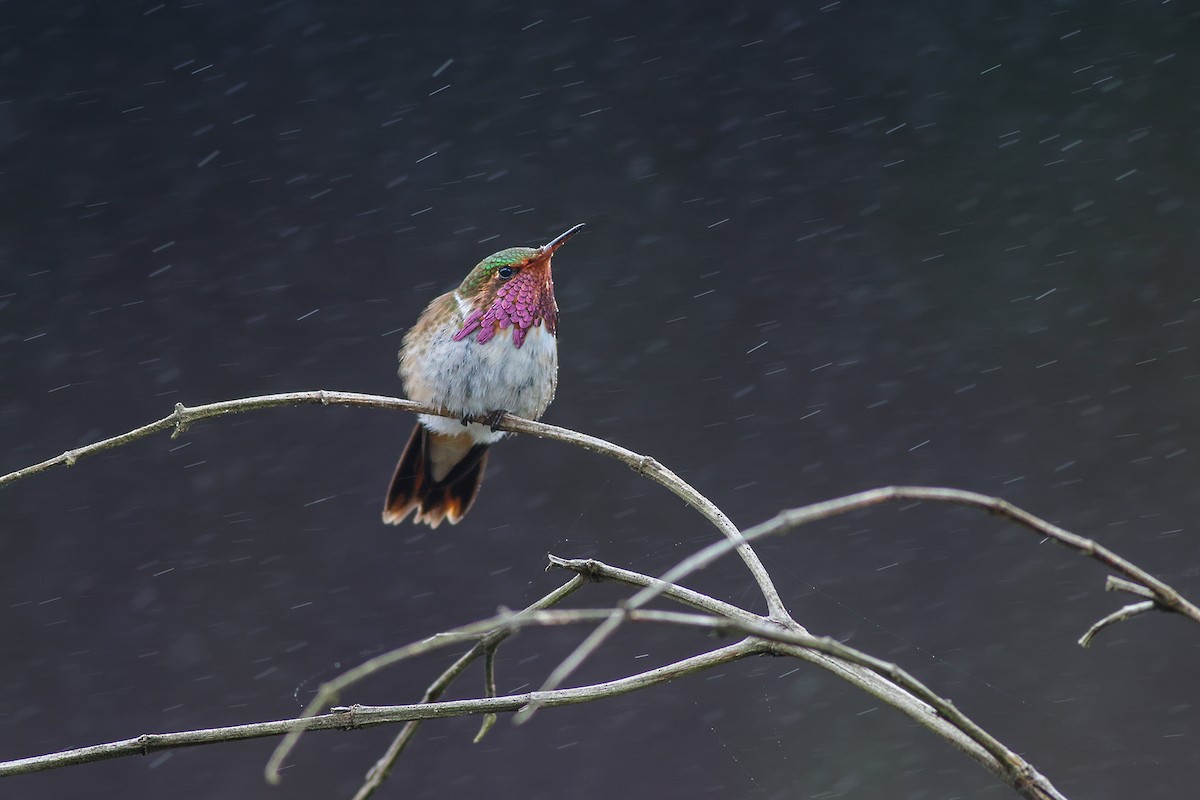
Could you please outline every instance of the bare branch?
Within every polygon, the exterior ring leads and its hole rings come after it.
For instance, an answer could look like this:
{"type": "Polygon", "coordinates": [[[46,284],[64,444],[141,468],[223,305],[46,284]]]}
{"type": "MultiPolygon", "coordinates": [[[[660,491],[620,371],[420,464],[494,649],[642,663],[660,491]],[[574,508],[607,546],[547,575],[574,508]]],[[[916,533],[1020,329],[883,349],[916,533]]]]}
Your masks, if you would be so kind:
{"type": "MultiPolygon", "coordinates": [[[[615,697],[729,663],[753,655],[765,652],[763,645],[753,640],[744,640],[739,642],[633,675],[601,683],[559,690],[548,695],[536,691],[502,696],[432,703],[389,706],[352,706],[334,710],[353,714],[357,728],[417,719],[430,719],[512,712],[533,701],[544,707],[556,707],[615,697]]],[[[662,611],[639,619],[675,624],[676,620],[658,616],[662,611]]],[[[571,622],[585,622],[594,616],[585,611],[571,622]]],[[[537,612],[541,614],[564,614],[561,624],[568,624],[567,615],[577,614],[572,612],[537,612]]]]}
{"type": "MultiPolygon", "coordinates": [[[[0,477],[0,487],[60,465],[72,466],[81,458],[104,452],[167,430],[173,430],[173,437],[183,433],[192,423],[205,419],[249,411],[310,404],[353,406],[431,414],[453,418],[458,416],[440,409],[400,398],[338,391],[317,390],[250,397],[192,407],[176,404],[174,412],[162,419],[120,435],[65,452],[58,456],[0,477]]],[[[754,551],[742,540],[739,530],[726,515],[702,494],[654,459],[592,436],[567,429],[506,414],[496,427],[503,430],[567,443],[617,460],[668,489],[705,517],[732,543],[759,586],[772,617],[782,619],[789,618],[773,581],[754,551]]],[[[492,422],[481,417],[476,422],[492,422]]]]}
{"type": "MultiPolygon", "coordinates": [[[[1179,613],[1200,624],[1200,608],[1185,599],[1176,590],[1120,556],[1095,542],[1061,528],[999,498],[961,490],[933,487],[894,486],[870,490],[781,512],[774,517],[745,531],[742,541],[749,542],[768,536],[784,533],[809,523],[896,500],[916,500],[948,503],[978,508],[1007,518],[1024,527],[1102,563],[1145,587],[1162,608],[1179,613]]],[[[730,540],[713,543],[685,559],[662,575],[658,581],[635,594],[587,637],[551,674],[541,688],[544,692],[556,688],[619,627],[629,610],[640,608],[662,593],[667,586],[709,565],[741,544],[730,540]]],[[[518,715],[518,721],[527,720],[536,707],[532,706],[518,715]]],[[[792,622],[796,629],[803,630],[802,626],[792,622]]]]}
{"type": "Polygon", "coordinates": [[[1142,585],[1111,575],[1106,578],[1105,586],[1105,590],[1111,592],[1125,592],[1149,599],[1154,599],[1154,593],[1142,585]]]}
{"type": "MultiPolygon", "coordinates": [[[[782,512],[744,532],[744,539],[748,541],[787,532],[805,524],[888,502],[911,500],[939,502],[978,508],[1009,519],[1028,529],[1102,563],[1148,590],[1158,604],[1200,623],[1200,608],[1186,600],[1174,589],[1144,570],[1095,542],[1059,527],[999,498],[961,490],[933,487],[895,486],[866,491],[782,512]]],[[[707,566],[733,548],[726,542],[717,542],[702,549],[663,574],[660,581],[673,583],[707,566]]],[[[661,592],[658,586],[648,587],[628,601],[628,608],[638,608],[661,592]]]]}
{"type": "Polygon", "coordinates": [[[1153,599],[1127,605],[1096,622],[1081,636],[1078,642],[1082,647],[1089,647],[1095,636],[1109,626],[1135,617],[1156,609],[1158,605],[1153,599]]]}
{"type": "Polygon", "coordinates": [[[375,707],[361,706],[341,707],[318,716],[166,734],[147,734],[129,739],[0,763],[0,777],[15,775],[133,755],[144,755],[162,750],[280,735],[299,730],[353,730],[400,722],[515,711],[535,698],[543,706],[563,706],[616,696],[672,680],[761,652],[761,645],[750,641],[735,644],[615,681],[573,688],[543,696],[535,692],[468,700],[375,707]]]}
{"type": "MultiPolygon", "coordinates": [[[[495,659],[496,647],[490,647],[485,654],[485,697],[497,697],[497,686],[495,674],[495,659]]],[[[472,743],[479,743],[493,727],[499,717],[493,713],[484,716],[479,730],[474,738],[472,743]]]]}
{"type": "MultiPolygon", "coordinates": [[[[470,714],[486,715],[480,737],[498,712],[516,712],[518,722],[537,708],[609,697],[749,655],[767,652],[801,658],[830,671],[888,703],[965,751],[1026,798],[1063,800],[1057,790],[1030,765],[903,669],[825,637],[815,637],[787,614],[772,580],[748,542],[847,512],[901,499],[951,503],[985,509],[1105,564],[1124,578],[1109,577],[1107,588],[1145,597],[1096,623],[1080,641],[1085,645],[1103,628],[1155,608],[1173,611],[1200,623],[1200,610],[1168,585],[1095,542],[1065,530],[1000,499],[970,492],[932,487],[886,487],[782,512],[742,534],[714,504],[657,461],[585,434],[506,415],[499,428],[569,443],[615,459],[664,486],[705,516],[726,538],[694,553],[658,578],[592,561],[550,558],[552,565],[576,572],[576,577],[522,612],[501,614],[379,655],[323,685],[300,719],[171,734],[158,734],[0,764],[0,776],[172,747],[274,735],[285,736],[267,766],[268,781],[278,782],[280,768],[303,731],[407,722],[403,729],[368,775],[357,797],[367,798],[384,779],[423,719],[470,714]],[[750,637],[738,643],[648,672],[603,684],[565,689],[558,688],[625,620],[685,626],[750,637]],[[589,623],[599,623],[567,659],[556,668],[537,692],[495,697],[494,651],[502,640],[521,627],[589,623]],[[466,640],[475,644],[428,687],[421,703],[402,706],[334,708],[332,713],[319,714],[341,691],[367,675],[406,658],[466,640]],[[737,551],[757,581],[767,603],[768,615],[763,617],[678,585],[678,581],[732,551],[737,551]],[[639,588],[630,599],[615,609],[545,610],[578,588],[586,578],[616,580],[639,588]],[[486,658],[485,697],[467,701],[436,702],[448,685],[481,655],[486,658]],[[643,606],[661,595],[704,613],[649,610],[643,606]]],[[[196,421],[245,411],[303,404],[359,406],[454,416],[411,401],[373,395],[320,391],[254,397],[188,408],[179,403],[172,414],[158,421],[0,477],[0,486],[168,430],[177,436],[196,421]]]]}
{"type": "MultiPolygon", "coordinates": [[[[951,739],[1025,797],[1062,800],[1061,795],[1025,761],[1004,747],[955,708],[902,669],[828,638],[799,634],[770,619],[730,619],[701,614],[640,609],[628,612],[630,621],[696,627],[716,632],[750,634],[741,642],[633,676],[590,686],[461,701],[429,702],[392,706],[356,706],[333,708],[329,714],[312,717],[311,725],[303,719],[190,733],[149,736],[0,765],[0,776],[154,750],[257,736],[286,734],[271,761],[277,771],[290,749],[285,745],[303,730],[333,728],[358,729],[382,724],[474,714],[491,714],[517,711],[531,704],[552,707],[617,696],[750,655],[769,651],[813,660],[814,651],[866,668],[886,679],[907,703],[892,703],[931,729],[952,731],[951,739]]],[[[537,611],[508,615],[505,628],[577,624],[607,619],[609,609],[581,609],[565,611],[537,611]]],[[[428,639],[386,655],[392,663],[399,654],[421,652],[428,639]]],[[[461,635],[486,623],[476,623],[453,632],[461,635]]]]}
{"type": "MultiPolygon", "coordinates": [[[[1028,763],[959,711],[950,701],[938,695],[902,668],[826,637],[817,637],[779,621],[759,617],[675,584],[663,587],[658,579],[632,571],[616,569],[595,560],[571,561],[550,557],[557,566],[636,585],[663,588],[666,597],[707,610],[730,612],[728,617],[626,608],[622,616],[632,621],[645,621],[704,628],[717,632],[746,634],[761,642],[771,642],[773,652],[800,657],[845,677],[859,667],[883,679],[882,685],[859,672],[852,681],[955,744],[1027,798],[1062,798],[1055,788],[1028,763]]],[[[611,609],[583,609],[566,611],[539,611],[514,615],[506,624],[510,626],[577,624],[589,620],[608,622],[613,618],[611,609]]],[[[556,703],[556,691],[534,693],[518,711],[556,703]]],[[[287,752],[285,739],[273,758],[273,763],[281,763],[287,752]]]]}
{"type": "MultiPolygon", "coordinates": [[[[1057,791],[1043,778],[1031,778],[1038,773],[1030,765],[962,713],[948,700],[935,693],[917,679],[895,664],[883,661],[828,637],[818,637],[745,612],[686,588],[669,584],[662,596],[723,616],[724,620],[699,618],[681,620],[680,624],[705,627],[726,632],[736,632],[784,646],[771,648],[773,652],[800,658],[843,677],[952,742],[1015,789],[1019,783],[1033,781],[1032,797],[1058,797],[1057,791]]],[[[551,563],[560,567],[640,587],[660,586],[658,579],[628,570],[613,567],[595,560],[566,560],[551,556],[551,563]]],[[[638,620],[644,611],[628,610],[628,619],[638,620]]]]}
{"type": "Polygon", "coordinates": [[[0,778],[68,766],[95,762],[131,755],[145,755],[162,750],[282,735],[292,730],[348,730],[355,727],[352,715],[347,710],[309,717],[163,734],[145,734],[133,738],[37,756],[0,762],[0,778]]]}
{"type": "MultiPolygon", "coordinates": [[[[548,558],[551,566],[562,568],[596,580],[611,580],[633,586],[642,587],[659,584],[659,580],[641,573],[612,566],[594,559],[564,559],[549,553],[548,558]]],[[[664,584],[663,596],[695,609],[731,619],[742,619],[750,621],[758,621],[762,618],[738,607],[676,584],[664,584]]]]}
{"type": "MultiPolygon", "coordinates": [[[[461,656],[436,679],[432,682],[423,695],[421,703],[435,702],[467,668],[472,663],[482,655],[487,657],[488,665],[492,664],[495,652],[499,645],[513,633],[511,629],[504,628],[493,630],[481,639],[466,653],[461,656]]],[[[419,729],[422,720],[414,720],[406,723],[383,754],[367,773],[353,800],[367,800],[387,778],[395,764],[419,729]]],[[[526,613],[555,606],[587,582],[583,576],[578,575],[523,609],[526,613]]],[[[491,688],[490,695],[495,696],[494,679],[490,682],[491,688]]],[[[495,714],[485,715],[484,726],[489,718],[495,720],[495,714]]],[[[486,732],[481,729],[478,739],[486,732]]]]}
{"type": "MultiPolygon", "coordinates": [[[[317,716],[321,710],[336,700],[342,690],[391,665],[464,640],[479,639],[497,630],[515,630],[528,625],[553,625],[585,623],[607,618],[611,613],[609,608],[563,612],[540,611],[505,613],[444,632],[376,656],[321,685],[316,694],[302,713],[301,717],[317,716]]],[[[295,747],[304,729],[288,730],[269,760],[265,770],[266,779],[274,785],[281,781],[280,771],[284,761],[295,747]]],[[[709,620],[713,617],[675,612],[642,610],[635,616],[636,621],[676,624],[695,624],[696,619],[709,620]]],[[[535,692],[521,707],[534,703],[540,706],[542,698],[550,696],[542,692],[535,692]]],[[[421,714],[396,721],[433,718],[421,714]]],[[[427,704],[432,707],[440,704],[427,704]]]]}

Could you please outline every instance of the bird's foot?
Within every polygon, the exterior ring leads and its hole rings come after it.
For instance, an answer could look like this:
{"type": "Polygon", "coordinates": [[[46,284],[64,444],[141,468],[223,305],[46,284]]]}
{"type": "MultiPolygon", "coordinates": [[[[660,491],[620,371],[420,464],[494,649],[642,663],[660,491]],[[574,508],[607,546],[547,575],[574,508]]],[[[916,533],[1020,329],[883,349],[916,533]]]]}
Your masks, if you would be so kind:
{"type": "Polygon", "coordinates": [[[486,415],[484,418],[484,423],[490,427],[490,430],[494,432],[498,430],[500,424],[507,412],[503,410],[494,410],[486,415]]]}

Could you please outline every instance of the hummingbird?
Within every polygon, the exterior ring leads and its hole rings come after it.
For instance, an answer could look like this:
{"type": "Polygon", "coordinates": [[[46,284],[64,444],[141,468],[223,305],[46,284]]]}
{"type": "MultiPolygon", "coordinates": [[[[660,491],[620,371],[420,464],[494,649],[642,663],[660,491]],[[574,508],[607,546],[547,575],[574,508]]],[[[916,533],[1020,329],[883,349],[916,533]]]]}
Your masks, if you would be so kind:
{"type": "Polygon", "coordinates": [[[551,256],[585,225],[579,223],[540,247],[511,247],[480,260],[457,288],[432,300],[405,336],[399,354],[399,373],[408,397],[451,413],[455,418],[421,414],[393,475],[381,517],[386,524],[399,524],[415,511],[414,521],[435,528],[445,520],[456,525],[472,506],[481,485],[489,447],[506,435],[495,428],[506,412],[535,420],[541,417],[554,397],[557,383],[557,310],[551,271],[551,256]],[[468,421],[471,417],[486,417],[486,425],[468,421]]]}

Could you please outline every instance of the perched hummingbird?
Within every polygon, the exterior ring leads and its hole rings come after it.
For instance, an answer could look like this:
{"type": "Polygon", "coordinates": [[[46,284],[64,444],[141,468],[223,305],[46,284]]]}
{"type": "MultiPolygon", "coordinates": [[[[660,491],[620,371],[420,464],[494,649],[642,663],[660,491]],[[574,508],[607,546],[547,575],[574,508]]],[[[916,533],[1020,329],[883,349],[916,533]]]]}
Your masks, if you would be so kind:
{"type": "Polygon", "coordinates": [[[557,310],[551,272],[551,255],[585,225],[579,223],[539,248],[513,247],[492,254],[475,266],[458,288],[434,299],[405,336],[399,355],[399,370],[408,398],[452,412],[455,418],[421,414],[391,480],[382,516],[384,523],[399,524],[415,510],[414,521],[435,528],[444,520],[456,525],[472,506],[482,481],[488,448],[506,435],[494,428],[505,412],[538,420],[553,399],[557,381],[557,310]],[[467,423],[467,417],[487,416],[492,424],[467,423]]]}

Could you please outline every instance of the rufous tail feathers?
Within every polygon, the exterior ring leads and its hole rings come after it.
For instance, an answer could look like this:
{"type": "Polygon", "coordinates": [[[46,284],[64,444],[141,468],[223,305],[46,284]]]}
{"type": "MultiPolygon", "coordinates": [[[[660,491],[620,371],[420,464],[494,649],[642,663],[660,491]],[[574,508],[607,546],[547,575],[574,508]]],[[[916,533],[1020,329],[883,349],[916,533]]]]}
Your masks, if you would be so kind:
{"type": "Polygon", "coordinates": [[[429,432],[422,424],[417,424],[399,461],[388,491],[382,518],[386,524],[399,524],[415,510],[414,522],[437,528],[444,519],[456,525],[473,505],[482,481],[487,458],[488,445],[475,443],[466,433],[459,435],[446,435],[429,432]]]}

